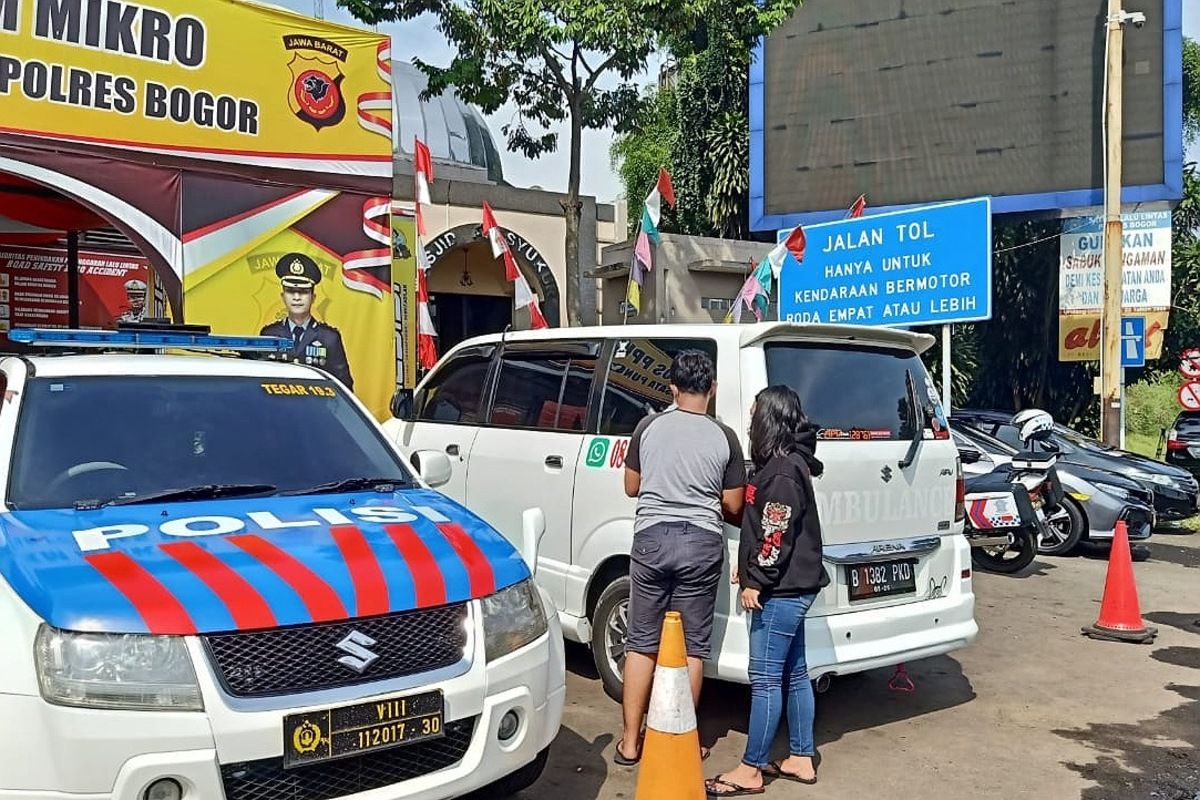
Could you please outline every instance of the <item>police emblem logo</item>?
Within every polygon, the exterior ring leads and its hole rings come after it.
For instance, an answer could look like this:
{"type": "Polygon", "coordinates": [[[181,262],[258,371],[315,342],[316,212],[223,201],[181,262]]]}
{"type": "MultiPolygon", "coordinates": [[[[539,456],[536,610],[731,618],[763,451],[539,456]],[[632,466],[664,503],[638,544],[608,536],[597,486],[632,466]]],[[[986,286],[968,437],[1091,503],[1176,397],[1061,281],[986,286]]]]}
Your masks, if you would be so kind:
{"type": "Polygon", "coordinates": [[[289,106],[295,115],[318,131],[339,124],[345,116],[345,101],[341,86],[344,76],[337,61],[306,54],[295,53],[288,66],[292,76],[292,82],[289,94],[289,106]]]}
{"type": "Polygon", "coordinates": [[[294,259],[291,263],[289,268],[292,275],[303,275],[305,271],[304,264],[298,259],[294,259]]]}

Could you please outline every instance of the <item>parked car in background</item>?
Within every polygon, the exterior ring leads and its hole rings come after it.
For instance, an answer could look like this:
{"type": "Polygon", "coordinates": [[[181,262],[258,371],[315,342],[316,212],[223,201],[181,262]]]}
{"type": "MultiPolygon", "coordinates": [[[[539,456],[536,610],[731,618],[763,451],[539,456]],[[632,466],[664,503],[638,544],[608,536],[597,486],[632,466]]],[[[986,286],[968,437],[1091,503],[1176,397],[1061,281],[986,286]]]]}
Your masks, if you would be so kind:
{"type": "MultiPolygon", "coordinates": [[[[1117,474],[1134,481],[1153,492],[1157,522],[1177,522],[1197,516],[1200,512],[1200,488],[1195,477],[1185,469],[1105,445],[1064,425],[1056,425],[1052,442],[1060,451],[1059,467],[1069,464],[1117,474]]],[[[954,422],[972,426],[1012,447],[1020,446],[1016,427],[1011,423],[1011,412],[984,410],[955,411],[954,422]]]]}
{"type": "Polygon", "coordinates": [[[1200,412],[1192,411],[1185,411],[1180,413],[1167,433],[1166,442],[1166,463],[1188,470],[1194,476],[1200,479],[1200,412]]]}
{"type": "MultiPolygon", "coordinates": [[[[1130,541],[1150,539],[1154,522],[1153,493],[1134,481],[1117,474],[1066,463],[1059,459],[1055,468],[1066,495],[1058,512],[1048,515],[1046,532],[1037,550],[1044,555],[1064,555],[1070,552],[1082,541],[1104,541],[1112,539],[1117,521],[1126,521],[1130,541]]],[[[967,474],[984,474],[1007,466],[1018,450],[963,422],[957,416],[952,419],[952,432],[967,474]]]]}

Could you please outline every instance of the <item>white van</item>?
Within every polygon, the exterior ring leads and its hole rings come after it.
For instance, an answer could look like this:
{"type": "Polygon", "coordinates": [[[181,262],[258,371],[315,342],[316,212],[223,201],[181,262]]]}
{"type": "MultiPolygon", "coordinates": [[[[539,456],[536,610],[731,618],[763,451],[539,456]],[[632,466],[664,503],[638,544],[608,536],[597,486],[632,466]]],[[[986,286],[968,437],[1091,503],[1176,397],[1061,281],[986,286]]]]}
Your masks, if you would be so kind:
{"type": "MultiPolygon", "coordinates": [[[[709,324],[598,327],[512,333],[471,339],[452,349],[413,392],[398,392],[386,430],[404,453],[438,449],[450,455],[455,475],[441,490],[467,506],[519,545],[523,510],[540,506],[547,520],[535,576],[557,606],[565,637],[589,644],[608,693],[620,697],[635,501],[624,495],[622,474],[629,438],[639,420],[671,403],[667,374],[675,354],[687,348],[707,351],[717,366],[717,388],[713,414],[740,435],[746,453],[749,408],[757,392],[771,384],[786,384],[798,391],[807,414],[821,429],[817,454],[827,468],[816,484],[830,585],[823,590],[808,616],[808,660],[812,677],[857,672],[943,654],[968,645],[976,636],[969,546],[963,536],[962,472],[936,393],[919,355],[933,344],[933,337],[888,329],[767,323],[741,326],[709,324]]],[[[709,675],[740,682],[748,681],[748,619],[736,601],[737,588],[725,581],[718,605],[709,675]]],[[[739,530],[726,525],[729,564],[735,563],[739,530]]]]}

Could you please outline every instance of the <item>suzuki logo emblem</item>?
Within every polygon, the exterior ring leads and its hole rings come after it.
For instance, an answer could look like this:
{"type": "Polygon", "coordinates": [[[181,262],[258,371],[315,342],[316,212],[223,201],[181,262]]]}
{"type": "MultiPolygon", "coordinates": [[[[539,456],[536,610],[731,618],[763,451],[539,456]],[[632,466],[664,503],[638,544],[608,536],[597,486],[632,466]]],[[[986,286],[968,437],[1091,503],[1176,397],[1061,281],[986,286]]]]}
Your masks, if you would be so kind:
{"type": "Polygon", "coordinates": [[[376,644],[376,640],[356,630],[354,630],[337,644],[337,648],[348,654],[337,660],[342,664],[360,674],[364,672],[373,663],[377,660],[380,656],[366,648],[376,644]]]}
{"type": "Polygon", "coordinates": [[[890,466],[886,465],[881,469],[881,477],[884,483],[889,483],[893,476],[893,472],[890,466]]]}

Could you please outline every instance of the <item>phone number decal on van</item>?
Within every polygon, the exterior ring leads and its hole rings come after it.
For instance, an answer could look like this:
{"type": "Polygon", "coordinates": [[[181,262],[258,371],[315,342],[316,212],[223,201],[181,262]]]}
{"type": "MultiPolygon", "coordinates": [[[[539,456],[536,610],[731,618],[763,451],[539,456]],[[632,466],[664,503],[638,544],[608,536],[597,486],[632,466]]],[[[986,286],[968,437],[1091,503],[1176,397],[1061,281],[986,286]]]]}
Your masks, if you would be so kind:
{"type": "Polygon", "coordinates": [[[587,467],[598,469],[623,469],[629,445],[630,439],[621,439],[611,440],[606,437],[595,437],[588,446],[585,463],[587,467]]]}

